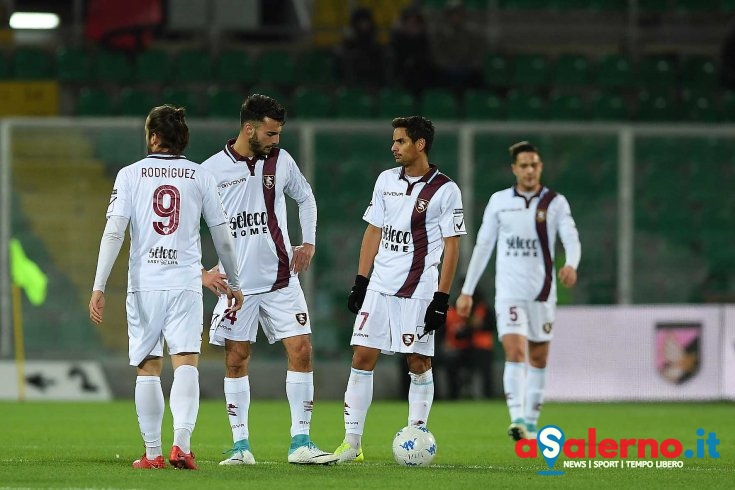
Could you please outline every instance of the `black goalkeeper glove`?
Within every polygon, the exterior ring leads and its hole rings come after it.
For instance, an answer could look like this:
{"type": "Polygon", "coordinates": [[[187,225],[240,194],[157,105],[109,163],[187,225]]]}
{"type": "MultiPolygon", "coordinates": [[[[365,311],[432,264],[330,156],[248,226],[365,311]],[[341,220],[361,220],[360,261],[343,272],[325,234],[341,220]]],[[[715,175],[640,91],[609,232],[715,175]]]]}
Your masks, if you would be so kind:
{"type": "Polygon", "coordinates": [[[435,292],[432,300],[427,309],[424,320],[425,321],[424,332],[427,333],[434,332],[445,327],[446,323],[447,313],[448,308],[449,294],[437,291],[435,292]]]}
{"type": "Polygon", "coordinates": [[[355,314],[359,313],[360,308],[361,308],[366,295],[369,279],[361,275],[357,275],[355,279],[355,283],[350,292],[348,297],[347,306],[350,311],[355,314]]]}

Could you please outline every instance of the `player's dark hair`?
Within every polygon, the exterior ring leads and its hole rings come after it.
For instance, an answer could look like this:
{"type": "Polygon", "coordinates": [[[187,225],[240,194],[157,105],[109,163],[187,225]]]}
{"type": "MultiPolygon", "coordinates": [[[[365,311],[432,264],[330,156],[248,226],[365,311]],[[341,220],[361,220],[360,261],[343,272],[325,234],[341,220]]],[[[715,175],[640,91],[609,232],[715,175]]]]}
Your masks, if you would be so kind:
{"type": "Polygon", "coordinates": [[[153,108],[148,115],[148,132],[151,134],[157,134],[160,140],[160,147],[169,150],[172,154],[181,155],[188,144],[189,140],[189,130],[185,118],[185,109],[168,105],[161,105],[153,108]]]}
{"type": "Polygon", "coordinates": [[[518,154],[525,152],[539,153],[536,147],[532,144],[527,141],[522,141],[509,146],[509,152],[512,159],[512,163],[515,163],[518,154]]]}
{"type": "Polygon", "coordinates": [[[241,127],[247,122],[261,122],[267,117],[277,121],[281,123],[281,125],[285,124],[286,118],[286,109],[278,102],[274,99],[268,96],[260,94],[251,94],[244,102],[241,107],[240,114],[240,121],[241,127]]]}
{"type": "Polygon", "coordinates": [[[406,117],[399,117],[392,120],[392,128],[405,128],[409,138],[414,142],[422,138],[425,140],[425,145],[424,152],[428,155],[433,143],[435,129],[432,121],[421,116],[410,116],[406,117]]]}

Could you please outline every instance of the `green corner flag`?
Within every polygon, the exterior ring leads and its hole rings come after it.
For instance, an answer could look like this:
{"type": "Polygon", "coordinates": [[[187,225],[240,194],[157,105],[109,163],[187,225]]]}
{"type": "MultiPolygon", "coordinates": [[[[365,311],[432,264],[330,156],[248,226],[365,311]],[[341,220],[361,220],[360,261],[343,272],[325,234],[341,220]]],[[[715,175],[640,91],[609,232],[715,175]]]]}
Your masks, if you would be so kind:
{"type": "Polygon", "coordinates": [[[46,298],[47,286],[47,277],[34,261],[29,259],[26,255],[19,240],[15,239],[10,239],[10,256],[11,276],[13,284],[23,289],[31,304],[35,306],[43,304],[46,298]]]}

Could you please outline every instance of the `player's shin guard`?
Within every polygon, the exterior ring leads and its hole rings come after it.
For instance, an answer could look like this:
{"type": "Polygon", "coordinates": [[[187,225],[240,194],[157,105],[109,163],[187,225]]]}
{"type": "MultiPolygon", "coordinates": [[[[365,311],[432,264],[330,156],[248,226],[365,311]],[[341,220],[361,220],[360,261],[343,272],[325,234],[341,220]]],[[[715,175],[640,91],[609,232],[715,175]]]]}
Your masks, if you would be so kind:
{"type": "Polygon", "coordinates": [[[249,439],[249,420],[250,390],[249,379],[248,375],[240,378],[224,378],[224,390],[227,412],[232,431],[234,444],[236,442],[249,439]]]}
{"type": "Polygon", "coordinates": [[[524,410],[525,384],[525,363],[515,362],[506,362],[504,370],[503,379],[504,389],[506,401],[510,416],[511,422],[524,418],[525,415],[524,410]]]}
{"type": "Polygon", "coordinates": [[[352,368],[345,393],[344,402],[344,417],[346,440],[350,442],[351,446],[358,448],[360,445],[360,440],[363,433],[367,413],[372,401],[373,395],[373,371],[365,371],[352,368]]]}
{"type": "Polygon", "coordinates": [[[408,426],[415,425],[426,426],[433,401],[434,395],[434,390],[433,371],[431,369],[421,374],[409,373],[411,380],[408,396],[409,405],[408,426]]]}
{"type": "Polygon", "coordinates": [[[313,382],[313,372],[305,372],[287,371],[286,382],[286,391],[291,413],[291,427],[290,431],[292,437],[300,434],[304,434],[308,435],[310,431],[310,424],[313,408],[314,387],[313,382]]]}
{"type": "Polygon", "coordinates": [[[162,422],[165,408],[165,404],[159,376],[138,376],[136,380],[135,393],[135,402],[139,425],[141,433],[146,449],[146,458],[153,460],[162,454],[161,443],[162,422]]]}
{"type": "Polygon", "coordinates": [[[200,392],[198,371],[196,367],[189,365],[181,365],[174,372],[174,379],[171,390],[170,399],[170,409],[173,417],[174,437],[174,445],[179,447],[185,453],[190,453],[190,438],[196,424],[199,407],[199,396],[200,392]]]}
{"type": "Polygon", "coordinates": [[[534,426],[537,424],[543,402],[546,379],[546,368],[536,368],[529,366],[528,368],[525,403],[525,422],[534,426]]]}

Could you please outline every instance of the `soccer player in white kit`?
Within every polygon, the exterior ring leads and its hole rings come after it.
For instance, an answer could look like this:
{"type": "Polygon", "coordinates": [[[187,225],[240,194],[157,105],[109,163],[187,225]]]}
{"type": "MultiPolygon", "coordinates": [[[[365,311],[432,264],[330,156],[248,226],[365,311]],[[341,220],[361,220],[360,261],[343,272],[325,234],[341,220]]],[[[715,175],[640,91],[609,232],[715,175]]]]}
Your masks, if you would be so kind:
{"type": "MultiPolygon", "coordinates": [[[[289,153],[277,146],[287,112],[275,99],[255,93],[248,97],[242,105],[240,115],[241,128],[237,138],[228,141],[223,150],[206,160],[202,166],[214,174],[221,193],[238,256],[242,289],[247,298],[239,313],[228,309],[226,298],[222,295],[213,313],[210,332],[210,343],[225,346],[226,376],[224,380],[226,407],[232,431],[234,444],[229,457],[219,464],[226,465],[256,464],[250,447],[248,417],[250,402],[249,363],[251,355],[251,343],[255,342],[259,322],[269,342],[281,341],[287,353],[286,393],[291,413],[291,441],[288,453],[288,462],[296,464],[327,464],[336,462],[335,455],[320,450],[309,438],[314,392],[310,317],[297,274],[308,268],[315,251],[316,220],[317,216],[316,202],[310,186],[289,153]],[[292,248],[287,228],[286,194],[298,203],[303,244],[292,248]]],[[[227,288],[215,267],[210,277],[203,276],[204,284],[214,290],[227,288]]]]}
{"type": "Polygon", "coordinates": [[[239,310],[243,302],[233,244],[215,181],[211,174],[182,155],[190,137],[183,109],[165,105],[152,109],[146,119],[145,132],[148,156],[120,170],[116,178],[107,213],[107,222],[102,238],[90,306],[90,319],[96,324],[102,324],[105,304],[104,291],[111,270],[120,250],[128,223],[131,239],[126,307],[128,326],[130,364],[137,367],[135,402],[141,434],[145,445],[145,454],[133,463],[133,468],[144,469],[163,468],[161,427],[164,413],[164,398],[160,382],[164,340],[167,345],[174,371],[174,379],[170,394],[170,408],[173,416],[174,438],[169,462],[178,469],[198,469],[189,443],[199,409],[199,383],[197,366],[203,326],[202,275],[200,237],[200,220],[203,216],[210,230],[219,257],[230,278],[229,290],[232,311],[239,310]]]}
{"type": "Polygon", "coordinates": [[[544,396],[547,360],[556,310],[556,280],[554,274],[554,257],[557,234],[561,240],[565,253],[565,265],[558,270],[558,279],[566,287],[573,287],[577,279],[577,270],[581,257],[581,247],[577,229],[566,197],[540,184],[543,165],[538,150],[530,143],[524,141],[509,147],[512,160],[511,168],[516,178],[516,185],[492,195],[485,210],[462,290],[456,304],[458,314],[467,317],[472,309],[472,295],[497,243],[495,287],[496,291],[495,304],[498,334],[503,346],[506,359],[503,378],[504,389],[511,422],[507,434],[516,441],[536,437],[537,425],[544,396]]]}
{"type": "Polygon", "coordinates": [[[433,122],[419,116],[393,119],[392,153],[399,166],[382,172],[376,181],[371,202],[362,218],[368,223],[362,242],[356,279],[348,299],[348,309],[357,315],[352,334],[353,355],[351,371],[344,399],[345,440],[335,451],[341,462],[361,462],[365,460],[361,442],[367,413],[373,397],[373,373],[380,353],[404,353],[406,357],[410,377],[408,425],[426,426],[433,401],[434,387],[431,359],[434,354],[434,332],[445,326],[450,290],[458,262],[460,236],[466,234],[460,190],[456,184],[428,161],[434,135],[433,122]]]}

